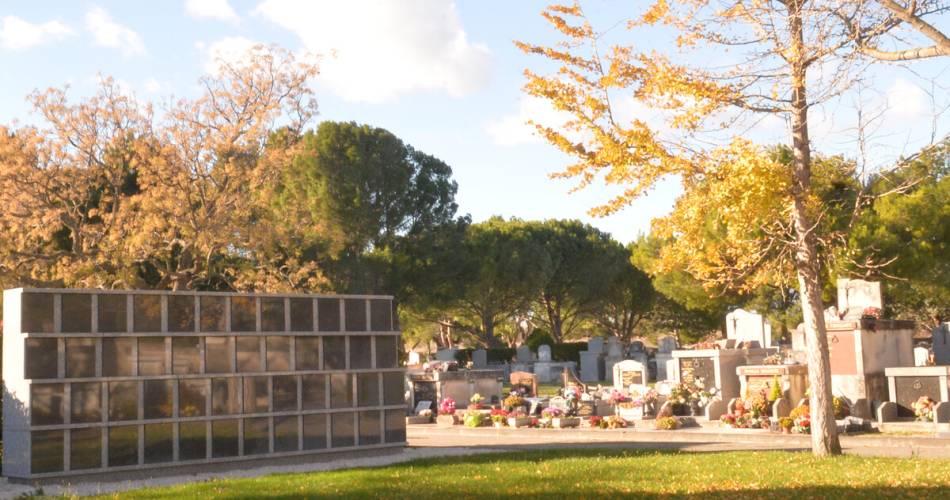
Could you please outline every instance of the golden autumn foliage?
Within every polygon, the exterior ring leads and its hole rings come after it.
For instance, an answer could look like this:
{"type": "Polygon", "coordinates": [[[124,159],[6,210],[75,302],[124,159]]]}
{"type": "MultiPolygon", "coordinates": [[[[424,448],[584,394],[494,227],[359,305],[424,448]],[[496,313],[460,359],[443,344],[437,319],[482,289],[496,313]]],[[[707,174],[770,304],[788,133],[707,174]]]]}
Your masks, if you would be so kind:
{"type": "Polygon", "coordinates": [[[200,79],[202,92],[196,99],[179,99],[156,118],[150,105],[141,104],[106,77],[95,95],[72,104],[63,88],[34,93],[30,99],[42,120],[41,125],[0,129],[0,226],[0,278],[4,285],[61,286],[120,288],[131,287],[280,290],[318,287],[324,280],[312,263],[304,264],[294,252],[291,221],[275,220],[266,198],[281,161],[270,156],[291,154],[279,147],[266,147],[275,125],[297,134],[314,117],[317,107],[307,80],[316,75],[317,66],[296,60],[290,52],[279,48],[257,46],[241,62],[219,62],[217,73],[200,79]]]}

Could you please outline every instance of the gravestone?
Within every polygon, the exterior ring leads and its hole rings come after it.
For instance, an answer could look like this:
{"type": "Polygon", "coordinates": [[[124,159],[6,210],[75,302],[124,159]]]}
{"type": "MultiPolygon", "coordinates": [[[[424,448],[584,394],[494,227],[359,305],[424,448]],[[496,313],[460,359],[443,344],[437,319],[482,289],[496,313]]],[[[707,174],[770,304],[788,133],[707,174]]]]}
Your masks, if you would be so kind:
{"type": "Polygon", "coordinates": [[[671,336],[663,336],[658,338],[658,350],[655,356],[656,372],[656,379],[659,381],[664,380],[668,380],[672,375],[673,370],[668,369],[673,362],[672,353],[677,347],[677,341],[675,337],[671,336]]]}
{"type": "Polygon", "coordinates": [[[534,361],[534,356],[530,348],[530,347],[523,345],[518,347],[516,353],[516,358],[518,363],[530,363],[534,361]]]}
{"type": "Polygon", "coordinates": [[[950,322],[943,324],[932,330],[932,345],[935,364],[939,366],[946,365],[950,365],[950,322]]]}
{"type": "Polygon", "coordinates": [[[419,415],[421,411],[428,410],[432,410],[433,401],[429,400],[420,400],[416,405],[414,411],[414,415],[419,415]]]}
{"type": "Polygon", "coordinates": [[[588,340],[588,350],[580,352],[580,379],[584,382],[597,382],[604,379],[604,340],[600,337],[593,337],[588,340]]]}
{"type": "Polygon", "coordinates": [[[472,365],[473,369],[483,369],[488,367],[487,359],[487,351],[484,349],[478,349],[472,352],[472,365]]]}
{"type": "Polygon", "coordinates": [[[421,365],[421,354],[415,351],[410,351],[408,354],[407,364],[411,366],[421,365]]]}
{"type": "Polygon", "coordinates": [[[607,348],[607,354],[604,360],[604,375],[613,373],[613,366],[624,359],[625,348],[621,340],[615,336],[608,337],[607,348]]]}
{"type": "Polygon", "coordinates": [[[441,349],[435,353],[435,359],[439,361],[455,361],[458,350],[457,348],[449,348],[445,349],[441,349]]]}
{"type": "Polygon", "coordinates": [[[770,347],[771,341],[771,327],[765,320],[763,316],[753,311],[747,311],[740,308],[726,315],[726,321],[727,339],[734,340],[738,343],[745,342],[754,342],[758,344],[758,347],[770,347]]]}
{"type": "Polygon", "coordinates": [[[632,385],[646,385],[647,381],[647,371],[645,365],[635,360],[624,360],[613,365],[612,371],[613,381],[613,388],[620,390],[627,390],[632,385]]]}
{"type": "Polygon", "coordinates": [[[594,353],[603,353],[604,349],[604,339],[601,337],[593,337],[588,340],[588,344],[587,351],[594,353]]]}
{"type": "Polygon", "coordinates": [[[537,378],[535,374],[528,372],[518,371],[516,372],[512,372],[509,378],[512,389],[522,389],[526,391],[526,396],[537,396],[537,378]]]}
{"type": "Polygon", "coordinates": [[[665,353],[670,353],[678,348],[678,343],[676,337],[672,336],[663,336],[658,339],[658,351],[665,353]]]}
{"type": "Polygon", "coordinates": [[[551,347],[547,344],[539,346],[538,351],[538,361],[545,362],[549,362],[552,360],[551,347]]]}
{"type": "Polygon", "coordinates": [[[880,282],[874,282],[857,279],[838,278],[837,283],[837,300],[838,311],[843,315],[844,319],[856,319],[861,317],[866,308],[873,307],[879,310],[883,307],[881,287],[880,282]]]}
{"type": "Polygon", "coordinates": [[[928,348],[919,346],[914,348],[913,352],[914,354],[914,366],[927,366],[929,362],[930,352],[928,348]]]}

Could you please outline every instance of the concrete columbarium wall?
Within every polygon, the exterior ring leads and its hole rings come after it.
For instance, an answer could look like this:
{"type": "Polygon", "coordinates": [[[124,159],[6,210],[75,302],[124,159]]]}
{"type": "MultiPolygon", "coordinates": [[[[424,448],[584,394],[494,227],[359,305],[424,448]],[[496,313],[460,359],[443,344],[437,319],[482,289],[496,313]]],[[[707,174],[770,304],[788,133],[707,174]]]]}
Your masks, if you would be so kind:
{"type": "Polygon", "coordinates": [[[239,294],[187,292],[16,289],[4,291],[4,443],[3,472],[11,478],[26,479],[247,460],[265,460],[269,457],[405,446],[404,370],[397,365],[399,334],[394,325],[391,297],[239,294]]]}

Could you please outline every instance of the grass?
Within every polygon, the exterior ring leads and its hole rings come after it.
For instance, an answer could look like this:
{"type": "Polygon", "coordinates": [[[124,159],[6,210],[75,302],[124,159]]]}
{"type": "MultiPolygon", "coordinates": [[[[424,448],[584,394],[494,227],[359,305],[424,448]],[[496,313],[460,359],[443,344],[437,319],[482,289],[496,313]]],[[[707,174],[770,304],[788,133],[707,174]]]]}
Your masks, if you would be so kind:
{"type": "Polygon", "coordinates": [[[572,498],[613,497],[657,498],[667,496],[706,498],[760,498],[764,496],[784,498],[853,498],[916,497],[947,498],[950,494],[950,460],[869,458],[853,456],[818,459],[807,453],[774,451],[764,452],[681,452],[669,451],[576,449],[519,452],[421,460],[386,467],[297,474],[281,474],[249,479],[223,480],[126,492],[120,498],[154,499],[165,498],[351,498],[394,497],[421,499],[525,497],[572,498]]]}

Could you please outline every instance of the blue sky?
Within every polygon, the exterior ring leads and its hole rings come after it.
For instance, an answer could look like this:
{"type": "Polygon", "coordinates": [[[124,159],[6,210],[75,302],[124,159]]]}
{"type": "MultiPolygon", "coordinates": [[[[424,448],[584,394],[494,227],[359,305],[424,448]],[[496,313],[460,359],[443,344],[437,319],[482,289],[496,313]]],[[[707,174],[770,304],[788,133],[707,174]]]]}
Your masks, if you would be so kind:
{"type": "MultiPolygon", "coordinates": [[[[598,186],[569,195],[571,183],[547,179],[547,175],[566,164],[568,159],[537,139],[523,123],[527,116],[551,116],[550,110],[521,94],[523,68],[545,69],[543,62],[520,53],[511,42],[516,39],[547,43],[554,35],[538,14],[547,2],[532,0],[378,0],[333,2],[278,0],[165,0],[160,2],[65,1],[5,2],[0,8],[0,123],[34,121],[24,97],[34,89],[70,84],[75,97],[92,92],[99,74],[113,76],[140,99],[160,102],[172,95],[192,96],[197,78],[206,71],[214,55],[229,57],[253,43],[275,43],[293,50],[308,50],[324,54],[323,73],[315,83],[320,109],[318,120],[351,120],[386,128],[412,145],[451,164],[459,185],[459,209],[479,221],[495,214],[525,218],[578,218],[591,222],[625,242],[648,230],[651,218],[667,213],[679,189],[674,181],[663,183],[649,196],[611,218],[591,219],[585,211],[609,198],[611,190],[598,186]]],[[[914,66],[916,74],[888,65],[868,75],[874,91],[863,96],[882,104],[884,119],[876,138],[875,158],[879,161],[905,153],[928,141],[935,123],[938,137],[947,133],[948,123],[941,115],[934,121],[932,111],[946,105],[946,89],[928,87],[931,78],[948,75],[946,60],[914,66]]],[[[822,151],[854,154],[853,134],[848,132],[853,98],[813,112],[813,139],[822,151]]],[[[600,19],[623,19],[636,2],[593,0],[584,5],[600,19]]],[[[755,138],[766,141],[783,137],[781,121],[760,125],[755,138]]],[[[652,40],[639,40],[640,45],[651,46],[652,40]]]]}

